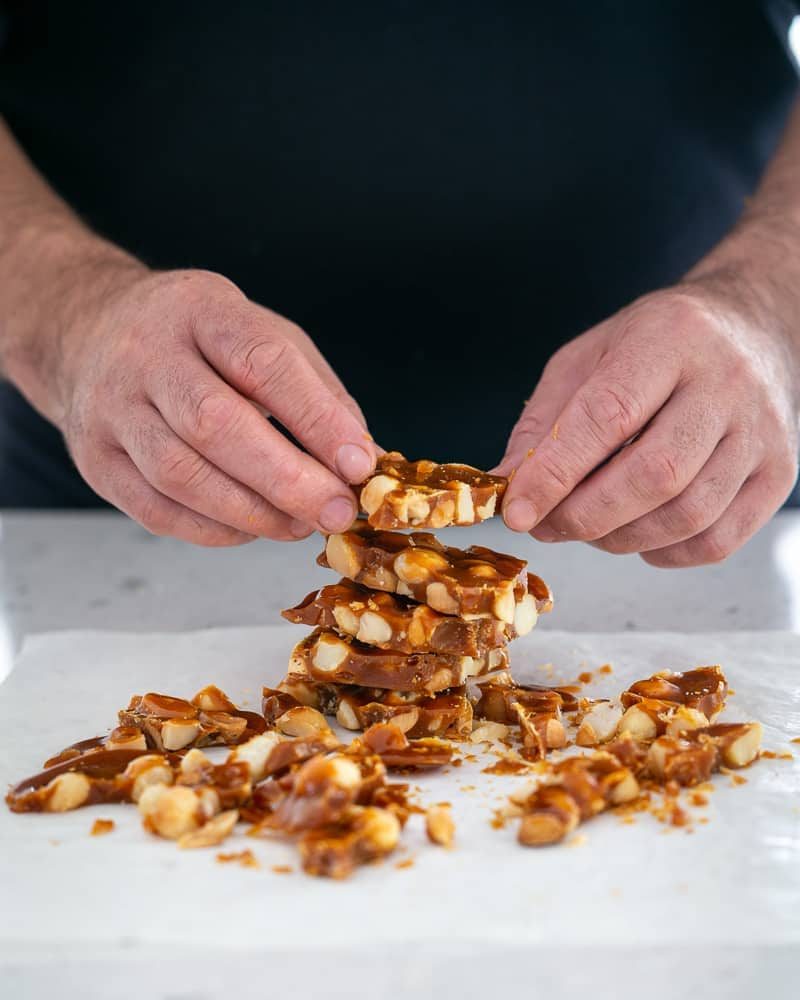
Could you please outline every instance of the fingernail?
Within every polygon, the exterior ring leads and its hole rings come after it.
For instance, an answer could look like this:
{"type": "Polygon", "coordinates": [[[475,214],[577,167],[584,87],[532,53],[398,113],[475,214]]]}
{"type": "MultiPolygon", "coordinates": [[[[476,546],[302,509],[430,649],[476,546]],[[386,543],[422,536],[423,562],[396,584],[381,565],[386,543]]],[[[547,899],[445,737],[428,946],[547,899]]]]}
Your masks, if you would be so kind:
{"type": "Polygon", "coordinates": [[[537,522],[537,513],[532,503],[525,499],[513,499],[503,511],[503,514],[506,525],[512,530],[522,532],[529,532],[537,522]]]}
{"type": "Polygon", "coordinates": [[[353,502],[343,497],[336,497],[326,503],[320,514],[320,524],[325,531],[334,533],[343,531],[351,526],[356,516],[356,511],[353,502]]]}
{"type": "Polygon", "coordinates": [[[354,444],[346,444],[339,447],[336,453],[335,462],[338,473],[346,482],[355,483],[360,483],[370,474],[374,467],[374,459],[361,447],[354,444]]]}
{"type": "Polygon", "coordinates": [[[294,519],[290,525],[290,532],[292,536],[298,539],[304,538],[310,535],[314,530],[313,526],[299,519],[294,519]]]}

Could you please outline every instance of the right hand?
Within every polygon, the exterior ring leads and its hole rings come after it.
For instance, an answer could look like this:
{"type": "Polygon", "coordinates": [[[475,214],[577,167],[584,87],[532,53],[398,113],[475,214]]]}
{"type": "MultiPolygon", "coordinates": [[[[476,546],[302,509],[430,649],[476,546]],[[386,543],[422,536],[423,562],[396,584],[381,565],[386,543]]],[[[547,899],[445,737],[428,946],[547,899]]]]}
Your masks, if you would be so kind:
{"type": "Polygon", "coordinates": [[[150,272],[138,269],[115,282],[92,307],[77,310],[62,337],[58,370],[56,419],[78,469],[95,491],[157,535],[170,535],[202,545],[236,545],[260,536],[287,541],[304,537],[316,529],[330,533],[346,529],[358,515],[355,497],[348,485],[360,482],[373,471],[377,453],[359,408],[308,337],[290,321],[249,301],[235,285],[219,275],[201,271],[150,272]],[[266,419],[268,413],[309,450],[303,453],[266,419]]]}

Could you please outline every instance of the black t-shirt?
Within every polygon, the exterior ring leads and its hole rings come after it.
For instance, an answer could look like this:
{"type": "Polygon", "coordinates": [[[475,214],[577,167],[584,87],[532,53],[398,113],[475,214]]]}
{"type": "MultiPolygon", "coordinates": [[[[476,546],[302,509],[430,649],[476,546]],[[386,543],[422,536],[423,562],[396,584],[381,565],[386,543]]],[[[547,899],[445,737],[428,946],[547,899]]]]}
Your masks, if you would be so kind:
{"type": "MultiPolygon", "coordinates": [[[[57,190],[98,230],[157,267],[199,266],[224,272],[253,298],[293,318],[311,334],[363,407],[378,441],[413,456],[493,464],[549,353],[639,294],[678,278],[732,226],[775,146],[796,88],[794,71],[763,3],[688,0],[536,3],[499,0],[384,0],[378,3],[270,2],[69,3],[27,1],[7,5],[0,65],[0,107],[24,147],[57,190]]],[[[0,504],[27,482],[29,502],[81,501],[91,494],[66,481],[56,443],[7,389],[0,397],[0,504]]]]}

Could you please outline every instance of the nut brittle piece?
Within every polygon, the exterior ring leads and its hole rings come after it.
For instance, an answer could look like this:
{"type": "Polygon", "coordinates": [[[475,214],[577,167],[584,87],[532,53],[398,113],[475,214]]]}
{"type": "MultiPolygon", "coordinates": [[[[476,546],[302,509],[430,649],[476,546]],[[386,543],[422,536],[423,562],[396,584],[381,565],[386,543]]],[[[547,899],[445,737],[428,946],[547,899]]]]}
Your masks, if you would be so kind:
{"type": "Polygon", "coordinates": [[[553,765],[543,782],[522,800],[515,798],[515,803],[522,809],[523,815],[518,835],[519,842],[527,846],[543,846],[559,842],[580,823],[611,807],[632,801],[639,795],[639,785],[635,775],[612,754],[600,751],[586,756],[568,758],[553,765]]]}
{"type": "Polygon", "coordinates": [[[387,452],[378,459],[375,473],[362,486],[360,492],[360,507],[368,516],[368,524],[377,529],[400,529],[414,527],[439,529],[450,525],[471,525],[479,523],[494,515],[498,501],[502,499],[508,484],[507,478],[492,475],[463,464],[438,464],[429,460],[409,461],[399,452],[387,452]]]}
{"type": "MultiPolygon", "coordinates": [[[[504,646],[519,635],[513,626],[492,618],[466,619],[441,613],[425,605],[385,591],[374,591],[343,578],[339,583],[326,586],[309,594],[300,604],[282,612],[282,616],[293,623],[335,630],[367,644],[402,653],[429,652],[476,656],[484,655],[492,648],[504,646]]],[[[529,632],[539,616],[533,600],[529,615],[519,615],[521,627],[529,632]]]]}
{"type": "Polygon", "coordinates": [[[272,712],[276,696],[290,697],[297,702],[309,705],[336,719],[341,726],[352,731],[364,730],[377,723],[391,721],[400,727],[410,739],[428,736],[463,738],[469,737],[472,728],[473,708],[463,687],[432,695],[418,692],[392,691],[383,689],[315,681],[304,675],[289,674],[281,684],[278,692],[264,688],[264,715],[272,712]]]}
{"type": "Polygon", "coordinates": [[[362,773],[357,763],[344,754],[334,754],[329,756],[318,755],[303,763],[292,776],[291,788],[283,799],[279,801],[269,821],[269,826],[287,833],[294,833],[336,823],[341,819],[347,809],[355,803],[362,784],[362,773]]]}
{"type": "Polygon", "coordinates": [[[324,553],[317,560],[320,565],[332,568],[342,576],[373,589],[410,597],[442,613],[467,618],[489,617],[513,626],[518,634],[529,632],[536,615],[552,608],[552,597],[548,588],[538,577],[526,573],[526,561],[477,546],[463,550],[442,545],[431,533],[415,532],[407,535],[397,532],[377,531],[364,524],[356,524],[347,532],[329,535],[324,553]]]}
{"type": "Polygon", "coordinates": [[[66,759],[19,783],[6,794],[6,801],[12,812],[61,812],[99,803],[135,802],[150,783],[172,783],[177,759],[170,755],[154,754],[134,749],[110,749],[100,746],[81,753],[77,758],[66,759]]]}
{"type": "MultiPolygon", "coordinates": [[[[376,723],[365,731],[360,742],[369,751],[379,756],[387,768],[404,769],[427,769],[443,767],[452,761],[453,745],[447,741],[434,738],[409,739],[400,727],[391,722],[376,723]]],[[[358,751],[358,740],[353,744],[354,752],[358,751]]]]}
{"type": "Polygon", "coordinates": [[[150,748],[174,751],[187,748],[220,745],[231,745],[241,742],[267,729],[263,717],[256,713],[241,711],[217,688],[210,686],[198,693],[192,701],[152,692],[133,696],[127,708],[119,711],[119,720],[122,726],[138,728],[144,735],[150,748]]]}
{"type": "Polygon", "coordinates": [[[573,712],[577,710],[578,702],[571,687],[552,687],[530,684],[517,684],[500,677],[480,684],[477,693],[477,699],[473,706],[474,718],[505,724],[518,724],[519,716],[515,705],[519,704],[528,711],[539,713],[573,712]]]}
{"type": "Polygon", "coordinates": [[[392,690],[418,691],[430,694],[463,685],[467,678],[506,668],[508,662],[506,650],[502,648],[491,649],[484,657],[456,656],[451,654],[417,653],[408,656],[366,645],[348,637],[341,636],[331,630],[317,629],[295,646],[290,661],[290,671],[295,674],[304,674],[312,679],[392,690]]]}
{"type": "Polygon", "coordinates": [[[303,868],[308,874],[341,879],[350,876],[357,866],[375,861],[388,855],[397,847],[402,826],[393,811],[375,806],[353,806],[337,824],[308,831],[301,838],[298,844],[303,868]]]}
{"type": "Polygon", "coordinates": [[[659,737],[650,745],[646,760],[646,771],[652,777],[663,782],[674,781],[683,786],[695,785],[707,780],[712,773],[721,767],[740,768],[749,765],[759,755],[762,731],[761,725],[755,722],[743,723],[715,724],[704,728],[688,731],[677,737],[667,736],[659,737]]]}
{"type": "Polygon", "coordinates": [[[667,671],[660,672],[645,680],[637,681],[621,694],[620,699],[623,707],[627,708],[644,700],[665,702],[683,706],[700,711],[711,723],[724,706],[728,688],[726,679],[720,667],[715,665],[699,667],[682,673],[667,671]]]}

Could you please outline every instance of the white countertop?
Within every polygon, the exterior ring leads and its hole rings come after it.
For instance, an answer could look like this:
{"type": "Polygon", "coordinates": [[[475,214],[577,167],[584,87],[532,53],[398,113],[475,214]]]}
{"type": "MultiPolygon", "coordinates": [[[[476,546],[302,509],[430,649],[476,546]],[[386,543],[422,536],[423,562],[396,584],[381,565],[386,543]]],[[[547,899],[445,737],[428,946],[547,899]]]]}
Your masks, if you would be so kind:
{"type": "MultiPolygon", "coordinates": [[[[18,649],[24,635],[47,630],[85,628],[136,631],[179,631],[210,627],[275,623],[280,610],[331,577],[313,562],[322,545],[318,536],[293,544],[260,541],[234,549],[206,550],[170,539],[155,538],[127,518],[111,513],[7,513],[0,513],[0,650],[18,649]]],[[[529,559],[532,569],[547,580],[556,594],[556,610],[539,625],[570,631],[638,631],[800,630],[800,511],[784,511],[741,551],[723,564],[691,570],[662,570],[649,567],[636,556],[613,557],[578,543],[544,545],[506,530],[498,519],[474,529],[451,529],[449,534],[460,545],[476,542],[529,559]]]]}
{"type": "MultiPolygon", "coordinates": [[[[773,886],[781,865],[792,864],[800,843],[797,810],[786,814],[777,837],[769,802],[737,833],[741,807],[715,821],[726,848],[697,882],[683,884],[677,855],[715,844],[713,824],[689,838],[662,838],[646,827],[634,832],[650,853],[637,864],[630,835],[623,853],[615,849],[618,831],[598,823],[584,852],[569,852],[576,878],[565,877],[558,935],[538,908],[515,915],[514,902],[548,855],[496,856],[498,896],[477,906],[476,922],[492,909],[493,935],[449,947],[434,962],[412,935],[416,923],[410,918],[407,949],[402,934],[374,949],[307,942],[301,903],[336,917],[337,886],[316,883],[295,898],[297,946],[269,950],[269,928],[289,915],[287,900],[272,907],[267,874],[264,893],[250,902],[267,935],[257,949],[176,949],[173,921],[233,920],[231,882],[220,876],[207,915],[199,902],[180,918],[156,899],[161,886],[149,887],[170,944],[144,952],[141,936],[114,936],[116,913],[140,882],[134,870],[99,885],[92,868],[77,864],[86,821],[82,814],[64,818],[59,858],[74,858],[74,866],[57,869],[62,882],[87,890],[87,901],[60,894],[50,915],[65,934],[37,941],[14,919],[0,971],[0,997],[123,1000],[142,995],[141,957],[154,1000],[211,1000],[232,993],[243,1000],[268,995],[276,983],[299,1000],[325,997],[484,996],[488,988],[497,993],[541,992],[552,998],[579,995],[667,1000],[699,995],[717,1000],[794,997],[800,966],[794,911],[782,912],[796,898],[787,878],[773,886]],[[748,913],[760,934],[742,941],[721,927],[740,903],[748,909],[755,898],[765,909],[748,913]],[[674,941],[647,933],[666,919],[659,903],[668,880],[677,881],[663,904],[675,910],[674,941]],[[631,897],[599,891],[598,872],[631,885],[631,897]],[[576,938],[569,921],[572,906],[584,911],[590,935],[576,938]],[[687,914],[703,928],[694,945],[687,914]],[[109,926],[88,909],[96,900],[109,926]],[[602,914],[613,912],[624,932],[602,914]],[[739,856],[754,841],[747,863],[739,856]],[[582,909],[581,890],[592,884],[582,909]]],[[[680,663],[707,652],[730,665],[737,690],[736,707],[761,709],[766,724],[797,732],[797,693],[766,710],[758,701],[770,657],[777,672],[764,690],[773,700],[792,685],[796,638],[747,636],[747,631],[800,631],[800,512],[782,512],[750,545],[723,565],[688,571],[656,571],[635,557],[615,558],[581,545],[545,546],[506,531],[499,522],[457,532],[457,545],[476,542],[525,557],[555,591],[556,605],[527,643],[531,651],[570,650],[568,660],[598,655],[630,638],[630,671],[650,658],[680,663]],[[722,633],[713,636],[590,636],[600,632],[722,633]]],[[[279,611],[331,576],[313,563],[320,546],[319,537],[291,545],[261,542],[233,550],[204,550],[152,536],[119,515],[2,513],[0,517],[0,681],[8,672],[25,636],[50,630],[85,629],[156,633],[234,626],[279,624],[279,611]]],[[[203,634],[183,638],[141,637],[91,637],[103,654],[82,651],[88,669],[105,670],[127,693],[137,671],[178,669],[171,642],[186,643],[184,687],[203,657],[232,671],[262,661],[262,652],[223,656],[203,634]]],[[[101,708],[75,696],[75,665],[65,672],[63,651],[74,639],[51,636],[40,650],[38,670],[29,671],[32,650],[6,686],[6,732],[25,731],[24,703],[38,704],[44,689],[54,695],[41,703],[46,731],[101,708]]],[[[384,889],[378,873],[367,873],[359,913],[366,922],[377,918],[382,904],[413,910],[414,898],[403,896],[399,879],[384,889]]],[[[426,867],[441,898],[422,901],[440,910],[444,931],[452,923],[448,901],[462,908],[477,891],[474,878],[456,901],[438,863],[426,867]]],[[[785,769],[766,763],[747,788],[787,805],[785,769]]],[[[42,844],[26,835],[6,843],[30,860],[42,844]]],[[[163,846],[164,893],[179,891],[179,880],[163,846]]],[[[37,854],[29,889],[49,885],[46,866],[37,854]]],[[[224,651],[250,639],[233,631],[219,634],[224,651]]],[[[131,826],[131,843],[148,857],[153,849],[131,826]]],[[[714,808],[744,800],[723,787],[714,808]]],[[[264,669],[283,670],[276,656],[263,654],[264,669]]],[[[119,691],[102,692],[115,705],[119,691]]],[[[32,734],[38,752],[45,734],[32,734]]]]}

